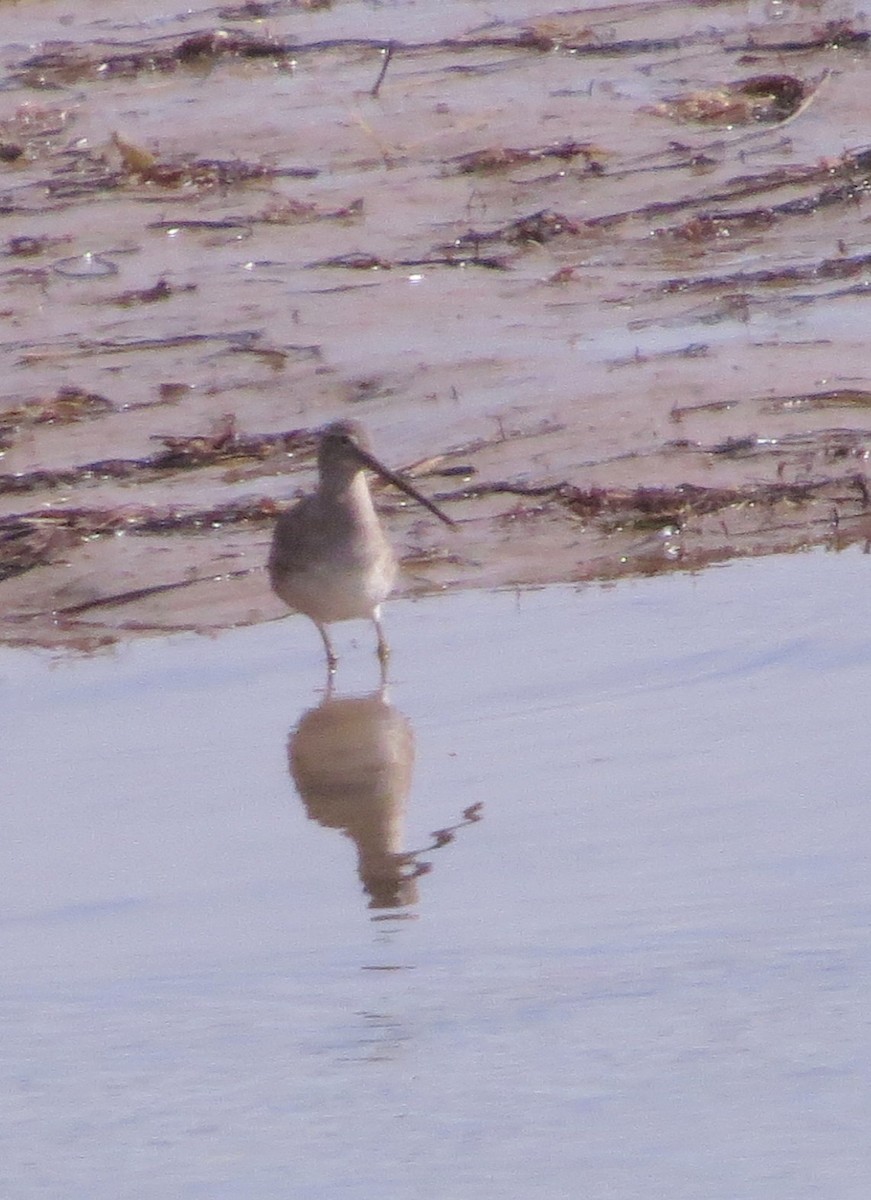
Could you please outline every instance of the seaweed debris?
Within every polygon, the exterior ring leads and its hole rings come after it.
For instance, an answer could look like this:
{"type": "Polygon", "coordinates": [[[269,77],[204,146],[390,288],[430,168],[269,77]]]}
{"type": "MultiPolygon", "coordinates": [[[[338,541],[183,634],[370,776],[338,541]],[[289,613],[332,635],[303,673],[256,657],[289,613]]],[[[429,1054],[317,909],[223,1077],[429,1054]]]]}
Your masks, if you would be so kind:
{"type": "Polygon", "coordinates": [[[44,488],[65,487],[107,479],[145,479],[175,471],[201,469],[228,462],[261,461],[275,454],[291,454],[314,448],[314,437],[310,432],[298,429],[268,434],[243,435],[237,432],[232,414],[220,420],[210,434],[183,437],[175,436],[160,436],[163,448],[153,454],[135,459],[106,459],[57,470],[39,469],[26,472],[0,474],[0,494],[23,494],[44,488]]]}

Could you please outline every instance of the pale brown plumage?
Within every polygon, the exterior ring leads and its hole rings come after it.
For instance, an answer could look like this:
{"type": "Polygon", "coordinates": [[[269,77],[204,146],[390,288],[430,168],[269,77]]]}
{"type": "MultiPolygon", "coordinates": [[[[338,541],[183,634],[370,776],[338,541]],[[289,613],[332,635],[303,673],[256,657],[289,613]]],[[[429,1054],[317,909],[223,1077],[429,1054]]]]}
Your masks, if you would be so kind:
{"type": "Polygon", "coordinates": [[[455,523],[404,478],[389,470],[372,455],[367,434],[359,422],[339,420],[322,430],[318,451],[318,488],[277,519],[268,562],[271,587],[289,607],[305,614],[316,624],[323,640],[330,672],[334,670],[337,661],[326,627],[333,622],[359,618],[372,620],[377,630],[379,660],[384,668],[390,651],[380,621],[380,605],[392,590],[398,568],[396,558],[383,530],[373,504],[364,470],[369,468],[422,504],[448,525],[455,523]]]}

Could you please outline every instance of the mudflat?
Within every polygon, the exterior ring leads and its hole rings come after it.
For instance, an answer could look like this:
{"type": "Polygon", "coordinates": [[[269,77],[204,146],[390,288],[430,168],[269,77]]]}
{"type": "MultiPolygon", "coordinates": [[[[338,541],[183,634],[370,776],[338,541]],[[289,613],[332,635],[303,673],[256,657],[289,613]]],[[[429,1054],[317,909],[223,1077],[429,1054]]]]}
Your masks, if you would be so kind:
{"type": "Polygon", "coordinates": [[[154,4],[49,3],[5,5],[0,104],[0,241],[4,328],[0,434],[0,639],[10,643],[90,648],[138,633],[256,623],[280,612],[262,569],[275,512],[312,483],[314,430],[341,415],[365,421],[380,456],[415,479],[460,525],[454,534],[385,489],[379,499],[406,566],[406,591],[586,580],[692,569],[733,557],[865,541],[871,529],[866,463],[871,435],[866,313],[870,274],[864,199],[871,183],[867,21],[852,4],[672,2],[596,5],[552,13],[509,1],[474,15],[469,4],[372,6],[283,0],[166,12],[154,4]]]}

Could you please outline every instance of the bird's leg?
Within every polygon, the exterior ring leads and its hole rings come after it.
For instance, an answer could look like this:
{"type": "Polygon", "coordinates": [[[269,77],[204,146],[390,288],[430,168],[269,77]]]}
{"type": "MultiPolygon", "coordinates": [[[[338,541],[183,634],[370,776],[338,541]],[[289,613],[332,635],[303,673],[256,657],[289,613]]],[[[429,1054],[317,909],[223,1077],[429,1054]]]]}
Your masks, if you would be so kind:
{"type": "Polygon", "coordinates": [[[335,653],[326,628],[321,622],[315,622],[322,638],[326,654],[328,669],[330,675],[334,673],[338,663],[338,659],[335,653]]]}
{"type": "Polygon", "coordinates": [[[386,678],[387,667],[390,655],[390,648],[381,623],[380,612],[380,608],[376,607],[373,613],[372,619],[377,632],[377,654],[381,665],[382,681],[386,678]]]}

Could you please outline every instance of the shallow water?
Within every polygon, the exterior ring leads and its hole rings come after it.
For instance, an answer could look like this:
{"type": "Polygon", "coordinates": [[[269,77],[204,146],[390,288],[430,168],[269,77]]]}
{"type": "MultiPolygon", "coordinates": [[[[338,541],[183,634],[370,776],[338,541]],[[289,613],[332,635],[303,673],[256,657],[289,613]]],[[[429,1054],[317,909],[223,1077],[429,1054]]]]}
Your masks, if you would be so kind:
{"type": "Polygon", "coordinates": [[[225,634],[131,644],[103,658],[54,660],[3,648],[0,658],[6,737],[0,989],[4,1025],[0,1189],[9,1198],[487,1197],[864,1198],[871,1164],[867,1133],[871,1062],[867,778],[871,644],[864,619],[869,559],[853,551],[740,562],[718,570],[596,588],[457,595],[389,607],[395,681],[388,699],[348,704],[376,683],[368,628],[346,627],[338,702],[324,702],[317,633],[300,619],[225,634]],[[349,792],[340,782],[348,760],[366,763],[349,792]],[[306,807],[288,773],[288,738],[306,807]]]}

